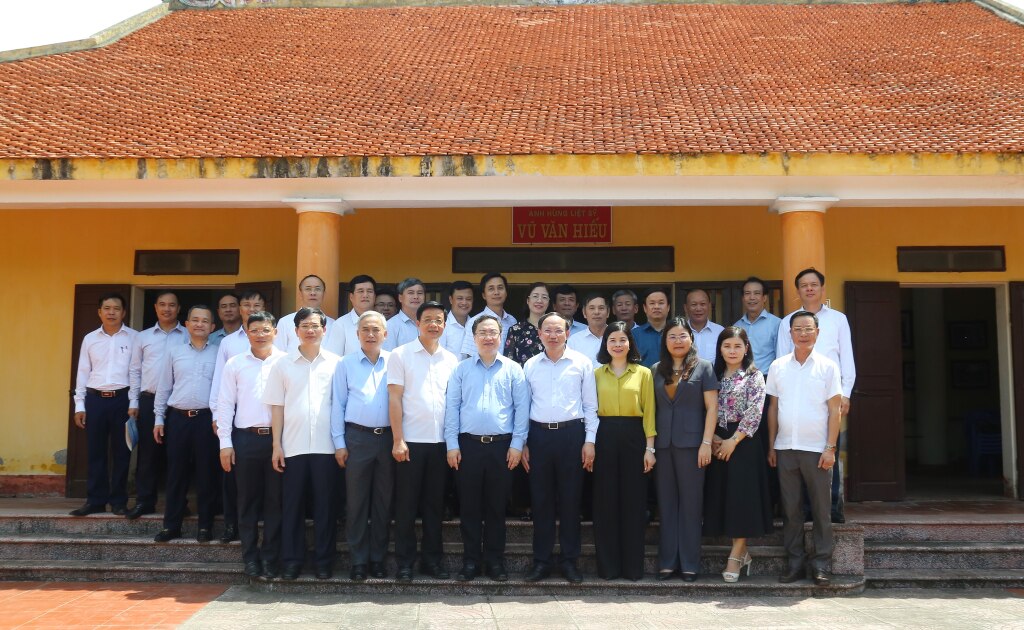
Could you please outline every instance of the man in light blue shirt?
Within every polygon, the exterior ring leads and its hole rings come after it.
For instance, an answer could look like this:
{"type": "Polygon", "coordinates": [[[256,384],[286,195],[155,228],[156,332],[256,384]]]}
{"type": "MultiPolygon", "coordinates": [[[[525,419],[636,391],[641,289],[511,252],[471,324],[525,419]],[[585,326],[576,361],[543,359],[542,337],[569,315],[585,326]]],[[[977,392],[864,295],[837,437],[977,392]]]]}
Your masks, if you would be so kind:
{"type": "Polygon", "coordinates": [[[768,311],[768,297],[766,287],[763,281],[759,278],[752,276],[746,280],[742,288],[742,301],[744,309],[744,314],[734,325],[744,329],[747,333],[754,357],[754,363],[763,374],[767,374],[768,369],[776,357],[776,349],[779,326],[782,320],[768,311]]]}
{"type": "Polygon", "coordinates": [[[417,339],[419,335],[419,331],[417,323],[417,311],[424,301],[426,296],[424,283],[417,278],[409,277],[397,285],[400,310],[396,315],[387,320],[387,326],[388,334],[382,347],[389,351],[417,339]]]}
{"type": "Polygon", "coordinates": [[[461,514],[461,528],[464,547],[463,566],[457,576],[460,581],[470,581],[480,573],[482,556],[484,572],[494,581],[508,581],[504,558],[506,538],[505,509],[512,482],[512,472],[520,463],[523,447],[528,434],[530,394],[523,370],[518,363],[499,354],[501,325],[497,317],[484,314],[475,320],[470,330],[479,356],[463,361],[452,373],[446,393],[444,432],[449,466],[457,471],[461,514]],[[482,530],[487,536],[482,541],[482,530]]]}
{"type": "Polygon", "coordinates": [[[361,314],[356,323],[360,350],[344,357],[334,374],[331,413],[332,437],[339,466],[346,469],[346,534],[350,558],[350,579],[363,582],[369,575],[375,578],[387,578],[385,563],[394,479],[394,461],[391,455],[392,439],[388,410],[387,365],[391,353],[381,347],[387,335],[387,327],[384,317],[378,312],[370,310],[361,314]]]}

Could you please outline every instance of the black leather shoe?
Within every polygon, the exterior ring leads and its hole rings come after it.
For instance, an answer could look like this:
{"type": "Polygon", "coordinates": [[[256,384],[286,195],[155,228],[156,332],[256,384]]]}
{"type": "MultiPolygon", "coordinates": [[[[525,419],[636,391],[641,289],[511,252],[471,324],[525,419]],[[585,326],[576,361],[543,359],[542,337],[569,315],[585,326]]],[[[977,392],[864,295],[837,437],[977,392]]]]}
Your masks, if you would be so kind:
{"type": "Polygon", "coordinates": [[[137,505],[126,513],[125,518],[129,520],[135,520],[142,516],[155,513],[155,509],[151,506],[143,505],[137,505]]]}
{"type": "Polygon", "coordinates": [[[551,569],[548,565],[540,563],[535,563],[524,579],[529,582],[536,582],[550,577],[551,573],[551,569]]]}
{"type": "Polygon", "coordinates": [[[582,575],[575,564],[567,564],[562,565],[562,576],[570,583],[577,584],[583,581],[582,575]]]}
{"type": "Polygon", "coordinates": [[[106,505],[92,505],[87,503],[82,506],[69,512],[70,515],[77,517],[106,512],[106,505]]]}
{"type": "Polygon", "coordinates": [[[464,564],[456,575],[456,580],[463,582],[473,581],[480,573],[478,565],[473,564],[464,564]]]}
{"type": "Polygon", "coordinates": [[[233,525],[226,525],[224,532],[219,541],[226,544],[238,539],[237,527],[233,525]]]}
{"type": "Polygon", "coordinates": [[[210,529],[205,528],[198,529],[196,538],[197,542],[204,543],[210,542],[212,539],[212,534],[210,529]]]}
{"type": "Polygon", "coordinates": [[[301,572],[301,565],[296,564],[292,564],[285,567],[281,575],[281,580],[292,581],[296,580],[299,576],[301,572]]]}
{"type": "Polygon", "coordinates": [[[315,578],[319,580],[327,580],[333,578],[333,569],[329,565],[324,567],[318,567],[315,571],[315,578]]]}
{"type": "Polygon", "coordinates": [[[682,572],[681,576],[683,581],[690,583],[696,582],[698,577],[697,573],[691,572],[682,572]]]}
{"type": "Polygon", "coordinates": [[[396,577],[396,581],[401,584],[410,584],[413,580],[413,572],[412,567],[399,567],[397,573],[396,577]]]}
{"type": "Polygon", "coordinates": [[[440,563],[431,563],[429,564],[421,564],[420,571],[422,574],[433,577],[437,579],[445,580],[450,579],[450,574],[440,563]]]}
{"type": "Polygon", "coordinates": [[[673,570],[660,570],[656,575],[656,579],[659,581],[666,581],[670,579],[677,573],[673,570]]]}
{"type": "Polygon", "coordinates": [[[162,529],[154,538],[154,542],[163,543],[168,542],[171,540],[176,539],[181,537],[181,531],[178,529],[162,529]]]}
{"type": "Polygon", "coordinates": [[[828,586],[830,583],[830,576],[828,571],[822,568],[815,568],[812,572],[812,576],[815,586],[828,586]]]}
{"type": "Polygon", "coordinates": [[[128,513],[126,506],[122,505],[116,506],[111,506],[111,513],[116,516],[124,516],[128,513]]]}
{"type": "Polygon", "coordinates": [[[281,574],[280,567],[275,564],[268,564],[264,563],[263,567],[263,571],[259,578],[262,581],[271,581],[279,578],[281,574]]]}
{"type": "Polygon", "coordinates": [[[262,573],[262,567],[260,562],[256,561],[245,562],[244,569],[244,573],[247,577],[251,578],[255,578],[259,577],[262,573]]]}
{"type": "Polygon", "coordinates": [[[350,569],[350,580],[360,582],[367,580],[367,565],[361,564],[357,565],[353,565],[350,569]]]}
{"type": "Polygon", "coordinates": [[[792,583],[804,578],[805,572],[803,568],[799,568],[795,569],[791,569],[785,574],[779,577],[779,582],[785,584],[792,583]]]}
{"type": "Polygon", "coordinates": [[[500,563],[488,566],[486,569],[486,576],[493,581],[502,582],[508,581],[509,577],[506,569],[504,563],[500,563]]]}
{"type": "Polygon", "coordinates": [[[845,515],[837,513],[831,513],[831,522],[834,524],[842,524],[846,522],[845,515]]]}
{"type": "Polygon", "coordinates": [[[387,577],[387,572],[385,564],[382,562],[371,562],[369,566],[369,575],[376,579],[383,579],[387,577]]]}

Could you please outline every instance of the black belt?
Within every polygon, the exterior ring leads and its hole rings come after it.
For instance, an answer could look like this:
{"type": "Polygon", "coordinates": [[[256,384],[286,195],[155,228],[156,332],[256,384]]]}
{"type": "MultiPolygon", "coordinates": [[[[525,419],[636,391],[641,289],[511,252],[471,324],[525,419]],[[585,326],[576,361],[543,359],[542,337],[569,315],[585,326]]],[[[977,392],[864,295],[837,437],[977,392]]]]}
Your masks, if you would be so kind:
{"type": "Polygon", "coordinates": [[[466,433],[460,433],[458,438],[467,438],[485,444],[500,442],[510,442],[512,439],[512,434],[486,435],[477,435],[466,433]]]}
{"type": "Polygon", "coordinates": [[[208,415],[212,412],[208,408],[202,409],[197,409],[185,410],[171,407],[171,409],[176,412],[186,417],[191,418],[197,417],[203,415],[208,415]]]}
{"type": "Polygon", "coordinates": [[[92,388],[87,388],[87,392],[105,398],[114,398],[127,393],[129,389],[127,386],[116,390],[100,390],[92,388]]]}
{"type": "Polygon", "coordinates": [[[345,427],[353,428],[360,431],[371,433],[377,435],[382,435],[389,432],[392,430],[390,426],[382,427],[370,427],[356,423],[351,422],[347,422],[345,427]]]}
{"type": "Polygon", "coordinates": [[[145,397],[155,397],[155,392],[143,391],[140,394],[140,398],[145,397]]]}
{"type": "Polygon", "coordinates": [[[259,427],[253,426],[255,427],[236,427],[236,430],[249,432],[258,435],[266,436],[272,434],[272,428],[270,427],[259,426],[259,427]]]}
{"type": "Polygon", "coordinates": [[[547,422],[532,420],[530,421],[544,428],[554,430],[568,427],[577,424],[583,420],[580,418],[579,418],[558,422],[547,422]]]}

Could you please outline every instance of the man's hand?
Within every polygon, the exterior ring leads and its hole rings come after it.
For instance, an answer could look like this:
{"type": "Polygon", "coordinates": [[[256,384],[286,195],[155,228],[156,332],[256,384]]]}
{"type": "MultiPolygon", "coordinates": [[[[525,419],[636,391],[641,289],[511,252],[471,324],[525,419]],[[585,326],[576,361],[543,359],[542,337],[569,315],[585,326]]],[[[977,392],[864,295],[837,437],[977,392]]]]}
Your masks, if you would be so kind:
{"type": "Polygon", "coordinates": [[[583,469],[592,472],[595,456],[595,444],[590,442],[585,442],[582,448],[581,456],[583,469]]]}
{"type": "Polygon", "coordinates": [[[138,408],[136,407],[129,407],[128,411],[127,413],[129,417],[137,419],[138,415],[138,408]]]}
{"type": "Polygon", "coordinates": [[[457,471],[461,462],[461,451],[458,449],[447,450],[447,460],[449,467],[457,471]]]}
{"type": "Polygon", "coordinates": [[[407,461],[412,461],[407,443],[403,440],[394,443],[392,454],[394,459],[399,463],[407,461]]]}
{"type": "Polygon", "coordinates": [[[530,468],[529,459],[529,450],[528,445],[524,445],[522,452],[521,461],[525,472],[529,473],[530,468]]]}
{"type": "Polygon", "coordinates": [[[767,454],[767,462],[771,468],[777,468],[777,459],[776,452],[774,448],[770,448],[767,454]]]}
{"type": "Polygon", "coordinates": [[[76,412],[74,415],[74,422],[78,428],[84,429],[86,425],[86,412],[76,412]]]}
{"type": "Polygon", "coordinates": [[[523,458],[523,452],[519,450],[513,448],[509,448],[506,458],[509,470],[514,470],[520,463],[523,458]]]}
{"type": "Polygon", "coordinates": [[[846,416],[849,412],[851,404],[850,398],[844,396],[841,401],[840,408],[840,416],[846,416]]]}
{"type": "Polygon", "coordinates": [[[274,446],[272,456],[272,465],[275,471],[279,473],[283,473],[286,465],[283,450],[280,446],[274,446]]]}
{"type": "Polygon", "coordinates": [[[818,467],[828,471],[831,470],[835,463],[835,453],[834,449],[829,449],[822,453],[819,459],[818,467]]]}
{"type": "Polygon", "coordinates": [[[233,448],[229,447],[220,450],[220,461],[223,471],[230,473],[232,467],[235,463],[235,453],[233,448]]]}
{"type": "Polygon", "coordinates": [[[159,444],[164,444],[164,425],[155,425],[153,431],[154,441],[159,444]]]}
{"type": "Polygon", "coordinates": [[[338,448],[335,453],[336,460],[340,468],[345,468],[347,463],[348,456],[348,452],[347,448],[338,448]]]}

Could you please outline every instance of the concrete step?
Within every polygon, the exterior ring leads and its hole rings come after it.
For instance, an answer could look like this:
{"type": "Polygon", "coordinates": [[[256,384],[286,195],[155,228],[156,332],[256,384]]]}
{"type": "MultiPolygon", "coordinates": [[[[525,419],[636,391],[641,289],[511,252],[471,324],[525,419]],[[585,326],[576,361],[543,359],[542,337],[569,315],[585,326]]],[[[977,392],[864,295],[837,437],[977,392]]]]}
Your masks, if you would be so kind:
{"type": "Polygon", "coordinates": [[[1024,569],[1024,543],[961,541],[887,542],[866,541],[864,553],[865,559],[865,569],[941,569],[945,570],[968,569],[1024,569]]]}
{"type": "Polygon", "coordinates": [[[934,518],[916,520],[912,517],[899,522],[888,520],[856,520],[857,524],[863,527],[865,541],[878,542],[973,541],[1003,542],[1020,540],[1024,531],[1024,518],[1002,515],[993,515],[989,520],[975,519],[955,519],[937,523],[934,518]]]}
{"type": "MultiPolygon", "coordinates": [[[[649,576],[638,582],[622,580],[605,581],[590,576],[581,584],[571,584],[554,577],[539,583],[529,583],[517,579],[499,584],[482,577],[468,583],[417,576],[411,585],[397,584],[393,578],[354,583],[347,579],[347,574],[338,572],[331,580],[316,580],[307,574],[294,581],[252,582],[253,590],[302,593],[351,593],[417,595],[499,595],[516,596],[539,595],[648,595],[661,596],[734,595],[746,597],[767,596],[834,596],[862,592],[865,581],[860,577],[836,576],[829,587],[815,587],[809,580],[787,585],[778,583],[775,576],[743,577],[739,583],[726,584],[716,575],[705,576],[693,583],[685,583],[679,580],[660,582],[649,576]]],[[[70,560],[48,563],[44,566],[32,561],[11,560],[0,563],[0,580],[139,581],[242,584],[247,582],[239,566],[222,566],[216,563],[132,562],[109,563],[102,566],[90,561],[70,560]]]]}
{"type": "Polygon", "coordinates": [[[865,571],[865,579],[868,588],[878,589],[899,588],[956,588],[960,589],[979,588],[1024,588],[1024,569],[870,569],[865,571]]]}

